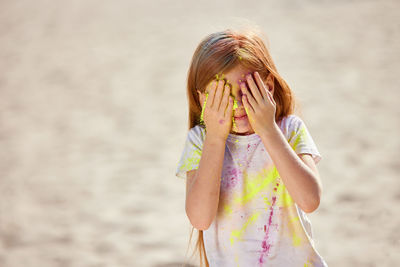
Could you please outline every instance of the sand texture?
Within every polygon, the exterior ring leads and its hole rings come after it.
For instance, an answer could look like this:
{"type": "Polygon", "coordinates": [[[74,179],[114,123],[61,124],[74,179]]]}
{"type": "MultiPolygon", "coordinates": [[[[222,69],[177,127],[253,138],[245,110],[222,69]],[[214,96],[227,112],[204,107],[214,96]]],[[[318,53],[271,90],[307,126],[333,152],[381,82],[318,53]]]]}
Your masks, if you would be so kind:
{"type": "Polygon", "coordinates": [[[400,140],[399,76],[400,64],[400,1],[288,1],[109,1],[78,0],[64,1],[20,1],[2,0],[0,4],[0,267],[7,267],[166,267],[181,266],[189,240],[190,225],[184,210],[185,182],[173,175],[182,151],[187,131],[186,75],[193,52],[202,38],[212,32],[242,25],[244,20],[258,24],[268,37],[271,54],[280,73],[291,87],[301,104],[300,112],[323,158],[318,165],[323,185],[322,201],[319,209],[310,214],[317,249],[330,267],[377,266],[400,266],[400,140]]]}

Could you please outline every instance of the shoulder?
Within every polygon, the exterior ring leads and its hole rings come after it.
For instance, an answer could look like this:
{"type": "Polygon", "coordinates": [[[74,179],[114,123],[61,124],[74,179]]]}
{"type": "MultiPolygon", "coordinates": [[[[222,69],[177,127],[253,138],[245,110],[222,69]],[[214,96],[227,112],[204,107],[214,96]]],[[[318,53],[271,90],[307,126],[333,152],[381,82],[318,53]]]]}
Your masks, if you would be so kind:
{"type": "Polygon", "coordinates": [[[203,136],[205,133],[205,128],[203,126],[199,125],[196,125],[190,129],[189,132],[190,135],[199,136],[203,136]]]}
{"type": "Polygon", "coordinates": [[[303,120],[298,115],[294,114],[290,114],[284,117],[283,117],[280,123],[281,128],[284,130],[289,130],[297,129],[303,124],[304,124],[303,120]]]}
{"type": "Polygon", "coordinates": [[[205,129],[204,127],[200,125],[196,125],[189,130],[188,135],[188,139],[189,139],[193,142],[198,144],[203,143],[203,142],[205,138],[205,129]]]}

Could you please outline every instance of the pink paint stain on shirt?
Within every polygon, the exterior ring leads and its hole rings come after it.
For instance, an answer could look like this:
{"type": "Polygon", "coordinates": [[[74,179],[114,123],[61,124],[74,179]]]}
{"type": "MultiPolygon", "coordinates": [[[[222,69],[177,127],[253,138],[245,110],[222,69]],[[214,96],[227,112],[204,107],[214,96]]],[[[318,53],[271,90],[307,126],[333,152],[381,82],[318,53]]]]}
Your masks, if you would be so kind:
{"type": "Polygon", "coordinates": [[[222,180],[222,186],[226,189],[232,188],[233,187],[237,184],[238,180],[239,174],[240,171],[236,168],[230,168],[225,174],[225,179],[222,180]]]}
{"type": "Polygon", "coordinates": [[[268,256],[268,254],[272,245],[273,244],[269,242],[269,232],[272,224],[273,208],[275,204],[276,200],[276,196],[275,195],[272,199],[272,204],[270,209],[270,213],[267,227],[265,226],[264,225],[264,230],[266,227],[266,233],[263,241],[261,247],[262,245],[263,250],[261,253],[259,260],[260,265],[261,267],[264,261],[264,256],[268,256]]]}
{"type": "Polygon", "coordinates": [[[222,118],[220,121],[219,119],[219,123],[222,124],[225,122],[222,118]]]}

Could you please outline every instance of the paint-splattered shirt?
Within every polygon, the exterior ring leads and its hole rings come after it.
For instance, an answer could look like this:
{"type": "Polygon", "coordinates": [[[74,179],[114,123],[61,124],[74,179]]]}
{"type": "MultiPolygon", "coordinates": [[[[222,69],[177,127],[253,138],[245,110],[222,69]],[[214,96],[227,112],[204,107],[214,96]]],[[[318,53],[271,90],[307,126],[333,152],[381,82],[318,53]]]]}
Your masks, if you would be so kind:
{"type": "MultiPolygon", "coordinates": [[[[207,258],[211,267],[218,267],[280,266],[285,267],[328,266],[314,246],[311,223],[305,212],[300,209],[289,194],[259,135],[255,134],[245,136],[229,134],[226,143],[221,181],[219,206],[217,215],[209,228],[203,232],[207,258]]],[[[317,164],[322,158],[303,120],[296,115],[292,114],[279,121],[278,125],[291,146],[297,154],[304,153],[310,153],[317,164]]],[[[176,171],[176,177],[185,178],[187,171],[198,168],[205,136],[205,129],[198,125],[189,130],[183,152],[176,171]]]]}

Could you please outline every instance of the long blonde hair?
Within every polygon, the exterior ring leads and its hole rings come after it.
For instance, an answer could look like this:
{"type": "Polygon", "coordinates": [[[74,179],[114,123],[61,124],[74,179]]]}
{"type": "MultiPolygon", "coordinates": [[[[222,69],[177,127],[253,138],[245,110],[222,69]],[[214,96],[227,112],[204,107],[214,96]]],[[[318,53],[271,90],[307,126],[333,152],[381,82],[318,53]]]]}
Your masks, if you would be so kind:
{"type": "MultiPolygon", "coordinates": [[[[262,38],[263,33],[256,29],[246,29],[240,30],[226,29],[226,30],[213,33],[205,37],[200,43],[196,49],[192,58],[187,78],[187,93],[189,108],[189,129],[200,124],[201,106],[197,91],[204,92],[207,84],[213,80],[216,74],[221,74],[230,70],[239,64],[245,67],[251,71],[257,71],[260,75],[264,82],[270,72],[274,78],[274,99],[276,103],[276,110],[275,119],[277,122],[288,115],[294,113],[295,103],[295,98],[293,93],[288,85],[279,74],[267,48],[262,38]]],[[[200,267],[203,267],[203,259],[205,262],[205,266],[209,267],[204,244],[203,231],[198,229],[198,237],[195,249],[199,254],[200,258],[200,267]]],[[[192,227],[189,243],[190,244],[194,228],[192,227]]]]}

